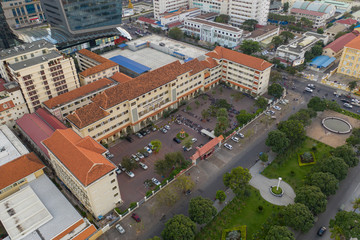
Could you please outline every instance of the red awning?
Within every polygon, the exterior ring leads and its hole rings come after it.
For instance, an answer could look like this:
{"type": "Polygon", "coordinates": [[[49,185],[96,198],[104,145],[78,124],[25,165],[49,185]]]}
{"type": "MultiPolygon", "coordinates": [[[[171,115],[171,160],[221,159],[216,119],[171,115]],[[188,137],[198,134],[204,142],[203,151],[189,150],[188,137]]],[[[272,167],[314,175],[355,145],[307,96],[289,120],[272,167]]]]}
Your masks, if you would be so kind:
{"type": "Polygon", "coordinates": [[[32,18],[28,19],[31,21],[34,20],[38,20],[38,17],[34,17],[36,18],[32,18]]]}

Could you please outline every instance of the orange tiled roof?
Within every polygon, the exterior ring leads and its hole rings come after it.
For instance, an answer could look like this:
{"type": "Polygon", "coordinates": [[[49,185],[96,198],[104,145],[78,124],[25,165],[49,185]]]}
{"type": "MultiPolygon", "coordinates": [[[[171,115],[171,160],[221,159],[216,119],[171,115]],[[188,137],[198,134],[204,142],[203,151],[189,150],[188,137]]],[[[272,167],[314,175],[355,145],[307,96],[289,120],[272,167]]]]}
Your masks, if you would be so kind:
{"type": "Polygon", "coordinates": [[[118,72],[116,73],[110,78],[120,83],[128,82],[129,81],[133,79],[133,78],[124,74],[120,72],[118,72]]]}
{"type": "Polygon", "coordinates": [[[216,60],[210,57],[207,57],[205,60],[201,61],[202,64],[208,68],[213,68],[219,65],[216,61],[216,60]]]}
{"type": "Polygon", "coordinates": [[[212,149],[224,139],[225,138],[221,135],[217,137],[216,137],[207,143],[202,147],[197,149],[197,150],[194,155],[190,157],[193,160],[195,160],[202,156],[208,152],[212,149]]]}
{"type": "Polygon", "coordinates": [[[15,106],[12,100],[5,102],[1,104],[0,105],[0,112],[2,112],[9,109],[14,107],[15,106]]]}
{"type": "Polygon", "coordinates": [[[99,64],[99,65],[89,68],[85,70],[80,73],[79,74],[85,77],[86,77],[99,72],[113,67],[118,66],[118,64],[97,54],[90,51],[86,49],[83,49],[77,52],[92,59],[98,62],[99,64]]]}
{"type": "Polygon", "coordinates": [[[44,102],[43,104],[50,109],[52,109],[60,105],[67,103],[76,99],[84,96],[95,91],[108,86],[112,84],[113,82],[108,79],[104,78],[88,84],[80,87],[71,91],[50,99],[44,102]]]}
{"type": "Polygon", "coordinates": [[[89,239],[89,237],[97,231],[97,230],[94,225],[91,225],[88,227],[80,233],[71,239],[74,240],[85,240],[89,239]]]}
{"type": "Polygon", "coordinates": [[[36,153],[31,152],[1,166],[0,169],[0,190],[27,176],[45,167],[43,163],[40,160],[35,154],[36,153]]]}
{"type": "Polygon", "coordinates": [[[360,50],[360,36],[357,37],[346,44],[345,47],[347,47],[360,50]]]}
{"type": "Polygon", "coordinates": [[[101,154],[107,150],[89,136],[82,138],[71,129],[57,129],[51,137],[43,141],[43,143],[62,163],[84,186],[87,186],[111,171],[115,169],[115,166],[101,154]]]}
{"type": "Polygon", "coordinates": [[[224,48],[224,47],[217,46],[213,51],[206,54],[208,56],[218,59],[227,59],[227,60],[235,62],[248,67],[262,71],[272,66],[272,64],[262,59],[247,55],[239,52],[224,48]]]}
{"type": "Polygon", "coordinates": [[[80,220],[69,227],[62,232],[58,235],[55,237],[51,239],[53,240],[60,240],[65,236],[76,229],[78,227],[84,223],[84,221],[85,220],[81,219],[80,220]]]}
{"type": "Polygon", "coordinates": [[[78,127],[82,128],[103,118],[109,115],[110,114],[98,106],[98,104],[93,102],[78,109],[73,113],[67,116],[66,118],[78,127]]]}

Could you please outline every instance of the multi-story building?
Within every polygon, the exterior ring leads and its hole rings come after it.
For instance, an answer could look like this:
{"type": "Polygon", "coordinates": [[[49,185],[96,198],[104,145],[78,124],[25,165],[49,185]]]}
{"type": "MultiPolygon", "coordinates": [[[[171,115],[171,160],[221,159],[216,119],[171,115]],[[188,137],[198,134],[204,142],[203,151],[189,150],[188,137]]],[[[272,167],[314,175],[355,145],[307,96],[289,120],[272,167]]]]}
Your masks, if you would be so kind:
{"type": "Polygon", "coordinates": [[[195,16],[201,15],[201,10],[198,8],[192,8],[188,9],[182,8],[184,9],[179,9],[179,10],[174,12],[161,14],[160,21],[162,23],[160,24],[165,26],[171,24],[178,22],[184,22],[184,20],[193,17],[197,17],[195,16]]]}
{"type": "Polygon", "coordinates": [[[0,3],[0,30],[1,28],[0,35],[0,50],[10,48],[16,45],[16,42],[17,38],[10,28],[7,22],[2,8],[0,3]]]}
{"type": "Polygon", "coordinates": [[[327,20],[334,16],[336,9],[334,5],[326,3],[313,2],[309,1],[296,1],[290,10],[290,14],[294,16],[295,16],[296,20],[299,21],[304,17],[312,21],[313,23],[313,27],[316,28],[322,27],[326,25],[327,20]]]}
{"type": "Polygon", "coordinates": [[[356,38],[360,34],[356,31],[354,31],[349,33],[348,33],[338,38],[323,48],[323,55],[325,55],[331,57],[340,58],[342,53],[344,49],[344,46],[351,41],[356,38]]]}
{"type": "Polygon", "coordinates": [[[87,35],[93,32],[95,38],[101,36],[101,31],[112,29],[120,26],[122,19],[122,0],[90,0],[85,2],[81,1],[68,1],[46,0],[42,0],[41,2],[48,21],[52,27],[74,36],[79,35],[87,35]]]}
{"type": "Polygon", "coordinates": [[[1,1],[1,5],[4,12],[5,17],[8,24],[11,28],[15,28],[26,27],[41,23],[45,21],[45,16],[41,6],[40,0],[35,0],[31,1],[27,0],[7,0],[1,1]]]}
{"type": "Polygon", "coordinates": [[[191,8],[195,7],[201,9],[201,11],[205,13],[212,12],[219,14],[228,14],[229,2],[231,0],[214,0],[210,1],[204,0],[190,0],[189,3],[191,8]]]}
{"type": "Polygon", "coordinates": [[[278,26],[272,25],[269,25],[262,27],[250,32],[248,36],[244,37],[244,40],[250,40],[260,42],[268,38],[279,35],[279,31],[280,27],[278,26]]]}
{"type": "Polygon", "coordinates": [[[115,172],[116,166],[105,157],[107,150],[100,144],[90,137],[82,138],[71,129],[61,129],[54,132],[51,137],[43,141],[44,145],[49,152],[51,164],[57,175],[66,186],[77,198],[89,212],[93,214],[97,218],[106,214],[111,211],[122,202],[118,185],[117,176],[115,172]]]}
{"type": "Polygon", "coordinates": [[[75,132],[83,137],[90,136],[99,142],[106,143],[127,134],[132,131],[135,132],[146,126],[151,122],[161,118],[164,112],[178,107],[180,101],[190,99],[200,92],[210,88],[220,81],[228,82],[235,88],[253,95],[260,95],[266,92],[271,68],[272,64],[266,61],[221,47],[217,47],[213,52],[209,52],[206,56],[201,59],[194,59],[183,64],[177,61],[143,74],[135,78],[127,78],[122,81],[119,80],[119,84],[104,91],[93,98],[91,103],[83,107],[78,109],[66,117],[75,132]]]}
{"type": "Polygon", "coordinates": [[[108,78],[112,76],[117,72],[119,72],[119,65],[112,61],[90,51],[86,49],[83,49],[75,53],[78,61],[78,65],[80,70],[79,77],[81,85],[83,86],[92,82],[94,82],[103,78],[108,78]]]}
{"type": "Polygon", "coordinates": [[[25,99],[27,106],[30,112],[33,112],[42,105],[41,103],[51,98],[75,89],[79,87],[78,79],[73,59],[65,56],[56,50],[55,46],[44,40],[40,40],[9,49],[0,51],[0,73],[8,82],[13,81],[18,83],[25,99]]]}
{"type": "Polygon", "coordinates": [[[199,37],[200,40],[212,43],[212,44],[216,43],[223,47],[233,48],[239,45],[243,30],[239,28],[226,24],[219,23],[207,20],[196,18],[190,18],[185,20],[184,25],[184,30],[187,34],[195,37],[199,37]]]}
{"type": "Polygon", "coordinates": [[[301,64],[304,62],[305,53],[311,49],[317,42],[321,41],[325,44],[327,44],[329,38],[328,36],[312,32],[305,32],[302,37],[296,39],[290,42],[290,43],[286,45],[282,45],[278,47],[275,54],[275,58],[280,60],[283,64],[293,66],[301,64]]]}
{"type": "Polygon", "coordinates": [[[351,6],[352,6],[351,2],[345,0],[345,1],[328,0],[321,0],[318,2],[322,3],[334,5],[336,8],[336,12],[343,13],[352,11],[351,10],[351,6]]]}
{"type": "Polygon", "coordinates": [[[43,103],[44,108],[46,109],[55,116],[61,121],[64,121],[66,116],[72,113],[76,110],[92,102],[90,99],[94,97],[98,94],[114,85],[114,82],[106,78],[104,78],[88,84],[80,87],[72,91],[63,94],[48,100],[43,103]]]}
{"type": "Polygon", "coordinates": [[[166,12],[169,12],[176,11],[181,8],[188,8],[189,4],[189,0],[154,0],[153,2],[154,14],[154,18],[158,20],[160,20],[160,15],[166,12]]]}
{"type": "Polygon", "coordinates": [[[28,109],[20,89],[19,85],[15,82],[5,83],[4,79],[0,79],[0,123],[5,124],[10,128],[14,127],[17,119],[21,117],[25,114],[28,113],[28,109]]]}
{"type": "Polygon", "coordinates": [[[253,19],[257,20],[259,25],[266,25],[267,23],[270,4],[270,0],[230,0],[229,5],[229,10],[228,14],[230,17],[230,23],[235,26],[240,27],[244,21],[249,19],[253,19]]]}
{"type": "Polygon", "coordinates": [[[360,56],[359,58],[360,50],[360,36],[358,36],[346,44],[342,53],[339,64],[337,72],[345,75],[357,78],[360,78],[360,56]]]}

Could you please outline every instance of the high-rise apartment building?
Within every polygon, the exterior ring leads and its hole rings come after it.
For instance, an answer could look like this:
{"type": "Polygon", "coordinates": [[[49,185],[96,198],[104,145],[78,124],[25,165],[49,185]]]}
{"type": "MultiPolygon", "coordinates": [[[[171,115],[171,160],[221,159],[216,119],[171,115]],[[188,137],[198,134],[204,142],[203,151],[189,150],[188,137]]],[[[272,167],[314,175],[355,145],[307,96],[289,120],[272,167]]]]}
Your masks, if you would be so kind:
{"type": "Polygon", "coordinates": [[[40,40],[32,43],[25,44],[13,48],[0,51],[0,74],[4,77],[7,82],[15,81],[19,84],[23,95],[27,104],[29,111],[33,112],[40,107],[42,102],[66,92],[70,91],[79,87],[79,83],[73,59],[65,56],[59,52],[57,50],[54,45],[44,40],[40,40]]]}
{"type": "Polygon", "coordinates": [[[229,7],[229,11],[228,15],[230,16],[230,23],[235,26],[240,27],[244,21],[250,19],[254,19],[258,21],[258,24],[262,25],[266,25],[267,23],[268,16],[270,4],[270,0],[230,0],[229,7]]]}
{"type": "Polygon", "coordinates": [[[110,29],[117,27],[121,24],[122,16],[122,0],[97,0],[79,1],[67,0],[63,1],[55,0],[42,0],[42,5],[48,21],[52,27],[66,32],[72,35],[86,34],[110,29]]]}
{"type": "Polygon", "coordinates": [[[0,5],[0,30],[1,28],[0,35],[0,49],[4,49],[9,48],[15,46],[16,42],[16,38],[17,39],[15,35],[11,30],[6,20],[1,4],[0,5]]]}
{"type": "Polygon", "coordinates": [[[160,14],[167,12],[175,11],[181,8],[187,8],[189,5],[189,0],[153,0],[154,14],[154,18],[158,20],[160,20],[160,14]]]}
{"type": "Polygon", "coordinates": [[[189,3],[190,7],[193,7],[200,8],[202,12],[212,12],[220,14],[228,14],[228,12],[229,2],[232,0],[210,0],[212,1],[204,0],[190,0],[189,3]]]}

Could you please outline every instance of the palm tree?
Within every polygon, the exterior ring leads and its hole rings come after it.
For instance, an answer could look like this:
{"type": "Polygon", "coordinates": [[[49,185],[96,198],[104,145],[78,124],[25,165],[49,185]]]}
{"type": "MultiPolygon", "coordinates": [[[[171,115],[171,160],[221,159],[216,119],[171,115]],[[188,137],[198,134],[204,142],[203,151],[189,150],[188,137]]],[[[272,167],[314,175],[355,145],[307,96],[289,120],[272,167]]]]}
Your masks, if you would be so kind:
{"type": "Polygon", "coordinates": [[[357,81],[352,81],[348,83],[348,86],[351,92],[355,89],[357,88],[357,81]]]}

